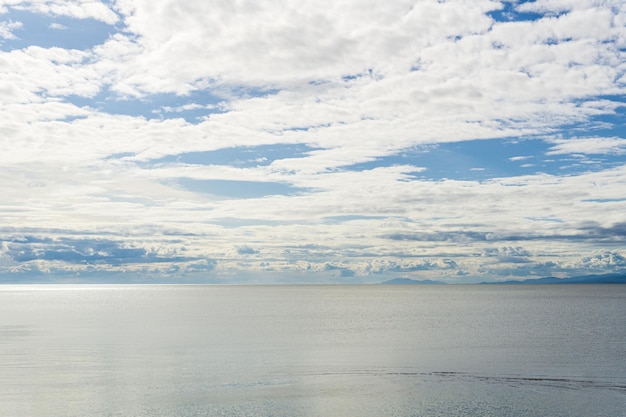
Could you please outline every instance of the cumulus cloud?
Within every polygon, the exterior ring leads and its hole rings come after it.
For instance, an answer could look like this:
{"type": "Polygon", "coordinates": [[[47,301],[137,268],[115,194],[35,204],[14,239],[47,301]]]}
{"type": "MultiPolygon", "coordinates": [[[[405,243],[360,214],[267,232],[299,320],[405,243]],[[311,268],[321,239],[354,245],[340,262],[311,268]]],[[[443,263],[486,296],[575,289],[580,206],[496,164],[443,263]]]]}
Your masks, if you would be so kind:
{"type": "Polygon", "coordinates": [[[258,252],[257,250],[247,245],[241,245],[243,246],[238,246],[236,249],[238,254],[241,255],[246,255],[257,254],[258,252]]]}
{"type": "Polygon", "coordinates": [[[101,264],[116,265],[140,263],[187,261],[186,257],[174,256],[164,256],[156,252],[149,252],[144,248],[130,246],[121,242],[100,239],[52,238],[40,238],[28,236],[10,237],[5,240],[7,247],[6,254],[17,262],[44,261],[60,261],[72,264],[101,264]]]}
{"type": "MultiPolygon", "coordinates": [[[[161,247],[165,242],[146,242],[142,248],[136,240],[132,245],[124,241],[99,238],[71,237],[59,237],[53,238],[30,235],[9,235],[2,238],[3,252],[0,256],[0,278],[5,281],[29,280],[34,277],[45,277],[64,280],[97,279],[131,281],[140,281],[148,279],[172,279],[200,277],[200,279],[210,278],[203,274],[214,270],[217,264],[215,260],[202,256],[187,256],[184,249],[175,250],[171,244],[161,247]]],[[[47,235],[55,234],[47,231],[47,235]]]]}
{"type": "Polygon", "coordinates": [[[145,79],[134,77],[126,82],[144,90],[152,90],[157,79],[166,70],[168,82],[191,83],[219,78],[230,81],[258,84],[298,80],[323,80],[371,72],[372,64],[378,62],[378,72],[395,73],[398,63],[407,70],[415,61],[414,50],[427,46],[434,39],[442,40],[450,36],[483,31],[489,27],[491,21],[482,13],[495,7],[490,1],[474,3],[472,8],[464,10],[450,4],[430,2],[415,3],[407,1],[396,2],[383,6],[375,4],[357,7],[350,1],[308,4],[296,2],[250,4],[242,3],[228,5],[214,1],[194,3],[140,1],[136,2],[120,2],[119,8],[125,19],[128,30],[138,35],[146,52],[135,60],[135,64],[147,71],[145,79]],[[178,63],[182,56],[187,63],[183,66],[178,63]],[[420,30],[426,26],[430,27],[429,31],[420,30]]]}
{"type": "Polygon", "coordinates": [[[371,272],[376,274],[399,273],[403,273],[421,271],[457,269],[457,263],[451,259],[443,259],[393,259],[382,261],[372,263],[370,268],[371,272]]]}
{"type": "Polygon", "coordinates": [[[615,251],[603,251],[605,252],[598,253],[591,256],[585,257],[580,261],[582,268],[595,270],[596,271],[605,271],[609,270],[614,271],[626,271],[626,258],[622,253],[615,251]]]}
{"type": "Polygon", "coordinates": [[[499,262],[518,263],[525,263],[530,262],[529,258],[531,255],[529,251],[522,247],[518,246],[516,247],[505,247],[487,248],[485,251],[485,255],[489,257],[497,257],[499,262]]]}

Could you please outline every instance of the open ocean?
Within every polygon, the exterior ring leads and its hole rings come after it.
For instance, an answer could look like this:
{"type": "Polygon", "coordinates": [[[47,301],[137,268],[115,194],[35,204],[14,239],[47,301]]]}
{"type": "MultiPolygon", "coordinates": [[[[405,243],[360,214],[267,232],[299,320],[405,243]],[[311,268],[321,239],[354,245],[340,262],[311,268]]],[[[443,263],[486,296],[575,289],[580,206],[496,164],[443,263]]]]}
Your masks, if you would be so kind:
{"type": "Polygon", "coordinates": [[[170,285],[108,286],[0,285],[0,416],[125,416],[366,416],[553,416],[626,417],[626,285],[420,286],[365,285],[359,286],[182,286],[170,285]]]}

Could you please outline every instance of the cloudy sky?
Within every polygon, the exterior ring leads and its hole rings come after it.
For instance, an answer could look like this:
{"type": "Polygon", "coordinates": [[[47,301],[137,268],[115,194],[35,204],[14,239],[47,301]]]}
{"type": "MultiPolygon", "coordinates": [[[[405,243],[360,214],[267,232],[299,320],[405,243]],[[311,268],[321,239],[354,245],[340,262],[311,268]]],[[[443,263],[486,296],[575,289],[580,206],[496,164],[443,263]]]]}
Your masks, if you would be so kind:
{"type": "Polygon", "coordinates": [[[398,277],[466,283],[488,280],[626,272],[626,3],[622,0],[558,0],[514,1],[458,0],[327,1],[201,0],[0,0],[0,282],[269,282],[372,283],[398,277]]]}

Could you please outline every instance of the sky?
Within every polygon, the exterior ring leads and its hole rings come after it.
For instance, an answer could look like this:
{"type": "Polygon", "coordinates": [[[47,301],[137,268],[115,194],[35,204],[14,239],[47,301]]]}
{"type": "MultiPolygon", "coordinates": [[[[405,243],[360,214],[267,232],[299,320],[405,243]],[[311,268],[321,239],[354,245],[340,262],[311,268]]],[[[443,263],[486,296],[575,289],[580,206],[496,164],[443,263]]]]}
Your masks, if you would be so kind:
{"type": "Polygon", "coordinates": [[[459,283],[626,272],[626,3],[622,0],[547,0],[525,1],[457,0],[326,1],[202,0],[0,0],[0,282],[375,283],[398,277],[459,283]]]}

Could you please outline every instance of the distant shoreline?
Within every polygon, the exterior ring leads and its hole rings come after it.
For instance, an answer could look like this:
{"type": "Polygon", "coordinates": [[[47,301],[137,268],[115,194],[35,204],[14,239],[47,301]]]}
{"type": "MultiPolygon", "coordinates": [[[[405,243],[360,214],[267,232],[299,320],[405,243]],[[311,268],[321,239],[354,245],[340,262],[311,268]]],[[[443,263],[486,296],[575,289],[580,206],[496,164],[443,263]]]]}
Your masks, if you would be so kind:
{"type": "MultiPolygon", "coordinates": [[[[539,278],[535,278],[520,280],[494,281],[487,281],[478,283],[481,285],[536,285],[555,284],[559,285],[572,284],[626,284],[626,274],[617,274],[592,275],[578,276],[566,278],[549,277],[539,278]]],[[[394,278],[380,283],[386,285],[447,285],[447,282],[428,280],[418,280],[406,278],[394,278]]]]}
{"type": "Polygon", "coordinates": [[[535,278],[515,280],[472,282],[448,282],[437,280],[424,279],[422,280],[403,277],[399,277],[378,282],[258,282],[196,281],[153,280],[143,281],[124,280],[119,278],[115,280],[86,279],[82,280],[7,280],[0,276],[0,286],[28,286],[32,285],[39,286],[43,285],[58,286],[137,286],[149,285],[171,286],[190,285],[239,286],[308,286],[325,285],[332,286],[337,285],[341,286],[348,285],[422,285],[430,286],[445,285],[449,286],[468,285],[561,285],[612,284],[626,284],[626,273],[609,273],[611,274],[588,275],[563,278],[551,277],[535,278]]]}

